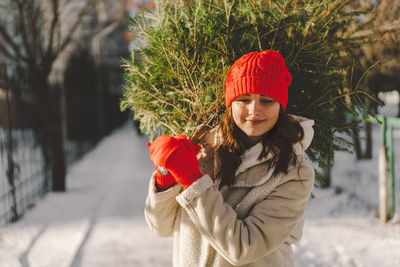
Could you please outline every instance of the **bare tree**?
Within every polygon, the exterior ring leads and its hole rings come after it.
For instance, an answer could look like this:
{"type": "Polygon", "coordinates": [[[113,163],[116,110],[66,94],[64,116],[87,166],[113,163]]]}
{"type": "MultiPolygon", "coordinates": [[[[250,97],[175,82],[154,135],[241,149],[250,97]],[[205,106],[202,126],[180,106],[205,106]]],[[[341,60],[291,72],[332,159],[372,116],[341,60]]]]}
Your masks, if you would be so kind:
{"type": "Polygon", "coordinates": [[[74,37],[80,27],[82,19],[86,11],[90,6],[89,0],[0,0],[0,57],[15,64],[16,68],[23,71],[24,75],[21,79],[26,79],[37,114],[37,118],[44,135],[44,139],[49,150],[49,155],[51,159],[52,181],[52,190],[57,191],[66,191],[65,179],[66,171],[66,165],[62,125],[59,101],[49,79],[54,67],[54,63],[66,49],[74,41],[74,37]]]}

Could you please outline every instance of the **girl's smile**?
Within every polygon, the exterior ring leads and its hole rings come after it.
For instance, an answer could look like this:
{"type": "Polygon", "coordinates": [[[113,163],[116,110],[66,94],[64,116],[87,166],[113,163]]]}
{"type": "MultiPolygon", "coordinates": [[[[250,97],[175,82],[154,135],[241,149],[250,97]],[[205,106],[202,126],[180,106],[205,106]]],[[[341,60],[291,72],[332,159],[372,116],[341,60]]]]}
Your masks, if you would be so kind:
{"type": "Polygon", "coordinates": [[[258,120],[248,119],[247,121],[250,125],[255,126],[260,124],[266,121],[264,120],[258,120]]]}

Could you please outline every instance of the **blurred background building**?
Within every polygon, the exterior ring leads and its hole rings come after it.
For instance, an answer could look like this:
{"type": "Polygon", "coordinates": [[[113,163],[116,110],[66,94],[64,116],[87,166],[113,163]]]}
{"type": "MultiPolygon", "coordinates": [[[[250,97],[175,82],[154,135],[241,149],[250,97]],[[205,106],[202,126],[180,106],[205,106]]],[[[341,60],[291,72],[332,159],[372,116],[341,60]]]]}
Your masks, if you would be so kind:
{"type": "Polygon", "coordinates": [[[143,8],[154,10],[154,1],[118,0],[53,1],[43,0],[0,0],[0,225],[18,220],[27,208],[33,205],[38,197],[50,190],[59,191],[67,191],[65,177],[69,166],[81,156],[88,151],[103,137],[128,120],[132,115],[120,112],[119,105],[123,87],[122,58],[129,58],[134,33],[128,29],[128,18],[143,8]]]}

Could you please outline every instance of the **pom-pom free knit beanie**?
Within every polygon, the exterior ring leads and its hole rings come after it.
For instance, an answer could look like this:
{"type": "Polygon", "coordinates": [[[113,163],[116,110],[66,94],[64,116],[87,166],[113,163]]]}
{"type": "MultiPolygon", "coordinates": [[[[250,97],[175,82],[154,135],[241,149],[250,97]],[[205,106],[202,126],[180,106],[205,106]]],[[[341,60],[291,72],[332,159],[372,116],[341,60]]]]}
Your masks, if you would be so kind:
{"type": "Polygon", "coordinates": [[[274,99],[282,105],[283,109],[286,108],[288,97],[288,88],[291,83],[292,79],[291,75],[285,66],[285,62],[281,54],[275,51],[266,50],[262,52],[253,52],[244,55],[234,63],[228,73],[225,84],[225,104],[227,108],[229,107],[236,97],[247,94],[262,94],[274,99]]]}

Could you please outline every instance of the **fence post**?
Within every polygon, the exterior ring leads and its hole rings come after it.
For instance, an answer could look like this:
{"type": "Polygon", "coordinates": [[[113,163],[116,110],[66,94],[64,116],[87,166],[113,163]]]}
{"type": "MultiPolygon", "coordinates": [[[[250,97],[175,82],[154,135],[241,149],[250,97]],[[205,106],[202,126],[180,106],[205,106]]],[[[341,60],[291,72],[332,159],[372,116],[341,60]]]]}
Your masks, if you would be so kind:
{"type": "Polygon", "coordinates": [[[389,176],[390,178],[389,164],[387,154],[387,147],[381,147],[379,151],[379,217],[382,222],[386,223],[391,217],[391,198],[390,181],[389,176]]]}
{"type": "Polygon", "coordinates": [[[390,178],[389,166],[388,153],[386,143],[387,121],[386,117],[384,117],[381,125],[382,145],[379,151],[379,162],[378,166],[379,170],[379,217],[382,222],[385,223],[390,219],[390,189],[389,176],[390,178]]]}
{"type": "Polygon", "coordinates": [[[388,219],[392,219],[394,215],[395,209],[395,190],[394,192],[395,186],[395,180],[394,159],[394,144],[393,131],[393,127],[396,122],[396,121],[390,119],[389,117],[389,137],[390,141],[389,148],[389,161],[390,167],[389,165],[390,173],[390,197],[391,195],[390,202],[390,218],[388,219]]]}

